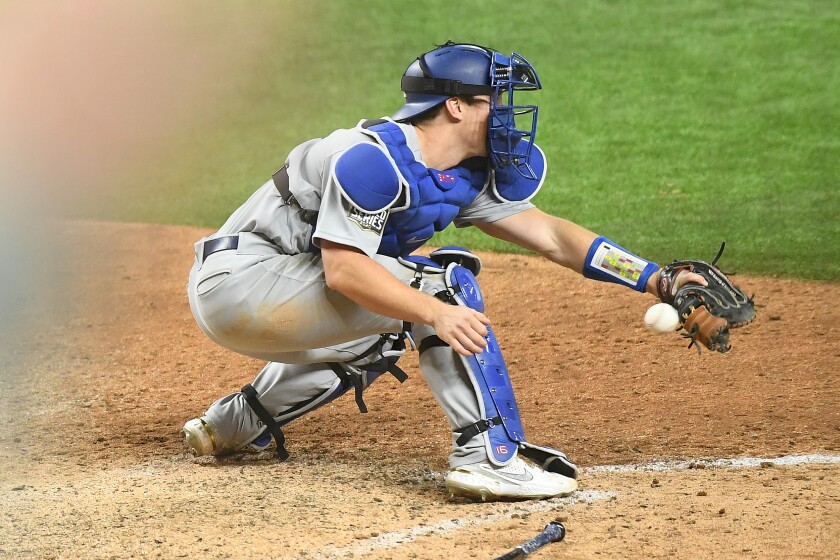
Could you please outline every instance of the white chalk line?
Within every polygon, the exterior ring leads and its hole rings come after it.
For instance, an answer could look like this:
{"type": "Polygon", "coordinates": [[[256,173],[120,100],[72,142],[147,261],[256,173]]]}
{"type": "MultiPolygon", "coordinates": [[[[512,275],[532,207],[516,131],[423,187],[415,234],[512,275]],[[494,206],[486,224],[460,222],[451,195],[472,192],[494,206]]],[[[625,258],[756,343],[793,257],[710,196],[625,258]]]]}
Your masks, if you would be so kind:
{"type": "MultiPolygon", "coordinates": [[[[349,553],[362,556],[401,546],[430,535],[438,537],[466,528],[490,524],[509,519],[516,513],[532,513],[549,511],[579,503],[591,503],[617,497],[617,492],[579,491],[572,496],[539,501],[519,502],[501,512],[493,513],[480,517],[470,517],[446,520],[432,524],[415,526],[405,530],[388,532],[360,540],[356,543],[342,547],[326,547],[315,553],[314,558],[323,560],[347,557],[349,553]]],[[[679,471],[700,468],[725,468],[730,469],[753,468],[769,465],[780,466],[798,466],[810,464],[840,464],[840,455],[828,454],[808,454],[806,455],[791,455],[774,458],[759,458],[751,457],[716,459],[703,459],[672,461],[659,461],[641,464],[601,465],[582,469],[583,474],[679,471]]],[[[446,475],[441,473],[441,478],[446,475]]]]}
{"type": "Polygon", "coordinates": [[[595,466],[583,469],[584,474],[621,473],[645,471],[650,472],[680,471],[696,468],[756,468],[764,465],[785,466],[799,466],[809,464],[835,464],[840,463],[840,455],[828,454],[804,454],[802,455],[790,455],[774,458],[758,458],[752,457],[713,459],[703,459],[672,461],[660,461],[642,464],[608,465],[595,466]]]}
{"type": "Polygon", "coordinates": [[[365,555],[397,547],[430,535],[438,537],[461,529],[495,523],[499,521],[511,519],[514,514],[552,511],[562,506],[568,506],[580,503],[593,502],[608,499],[616,495],[612,492],[580,491],[571,496],[540,501],[519,502],[505,504],[505,510],[480,517],[455,518],[428,525],[419,525],[405,530],[389,532],[370,537],[348,546],[338,548],[326,547],[313,557],[319,559],[346,558],[350,552],[354,555],[365,555]]]}

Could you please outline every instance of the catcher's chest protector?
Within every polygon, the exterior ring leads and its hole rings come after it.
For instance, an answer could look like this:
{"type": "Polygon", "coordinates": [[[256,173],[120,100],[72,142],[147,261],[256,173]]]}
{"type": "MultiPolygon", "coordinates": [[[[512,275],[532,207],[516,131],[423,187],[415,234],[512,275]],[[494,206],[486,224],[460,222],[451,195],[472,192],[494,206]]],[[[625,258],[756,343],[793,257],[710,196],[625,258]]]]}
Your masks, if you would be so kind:
{"type": "Polygon", "coordinates": [[[403,204],[398,201],[392,209],[385,226],[378,253],[392,257],[406,256],[429,240],[436,231],[441,231],[453,221],[463,207],[468,206],[484,188],[487,178],[487,171],[472,171],[464,167],[458,167],[443,171],[428,168],[416,160],[406,141],[405,135],[397,124],[387,121],[362,130],[387,149],[404,180],[403,204]]]}

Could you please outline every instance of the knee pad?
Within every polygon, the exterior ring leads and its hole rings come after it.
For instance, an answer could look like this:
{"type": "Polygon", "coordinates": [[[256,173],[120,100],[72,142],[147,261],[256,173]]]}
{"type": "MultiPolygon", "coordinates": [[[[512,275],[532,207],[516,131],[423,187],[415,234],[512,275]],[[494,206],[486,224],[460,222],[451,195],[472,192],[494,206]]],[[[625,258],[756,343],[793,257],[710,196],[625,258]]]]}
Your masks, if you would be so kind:
{"type": "Polygon", "coordinates": [[[421,289],[424,274],[444,274],[450,265],[457,264],[469,270],[475,277],[479,274],[482,265],[479,257],[464,248],[456,246],[445,246],[431,252],[428,257],[413,255],[406,257],[397,257],[399,263],[415,272],[415,279],[409,284],[417,289],[421,289]]]}

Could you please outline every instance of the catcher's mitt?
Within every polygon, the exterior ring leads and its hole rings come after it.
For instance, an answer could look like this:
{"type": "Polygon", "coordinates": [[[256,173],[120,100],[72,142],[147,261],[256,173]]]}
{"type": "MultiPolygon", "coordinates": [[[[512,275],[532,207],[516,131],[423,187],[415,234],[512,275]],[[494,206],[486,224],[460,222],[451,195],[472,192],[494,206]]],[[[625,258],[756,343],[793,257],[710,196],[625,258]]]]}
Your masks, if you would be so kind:
{"type": "Polygon", "coordinates": [[[711,350],[726,352],[730,350],[729,337],[729,329],[747,324],[755,318],[755,311],[753,297],[749,297],[728,279],[715,265],[723,252],[726,243],[722,243],[720,250],[710,264],[704,261],[675,261],[662,268],[658,286],[660,300],[677,308],[682,326],[686,332],[683,336],[691,339],[689,347],[696,344],[699,352],[701,344],[711,350]],[[676,279],[681,271],[689,271],[702,276],[708,283],[708,287],[697,283],[687,283],[676,289],[676,279]]]}

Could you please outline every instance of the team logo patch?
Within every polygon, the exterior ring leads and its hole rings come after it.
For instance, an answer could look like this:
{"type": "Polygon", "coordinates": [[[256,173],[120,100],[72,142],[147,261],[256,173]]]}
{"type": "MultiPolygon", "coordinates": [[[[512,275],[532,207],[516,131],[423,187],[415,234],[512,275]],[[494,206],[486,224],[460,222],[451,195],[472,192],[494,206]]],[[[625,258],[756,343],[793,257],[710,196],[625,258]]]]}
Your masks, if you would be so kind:
{"type": "Polygon", "coordinates": [[[358,208],[352,207],[348,214],[347,219],[353,222],[363,230],[370,231],[382,235],[389,213],[388,209],[376,214],[368,214],[360,211],[358,208]]]}
{"type": "Polygon", "coordinates": [[[457,181],[457,177],[451,174],[440,172],[437,173],[439,182],[444,183],[454,183],[457,181]]]}

